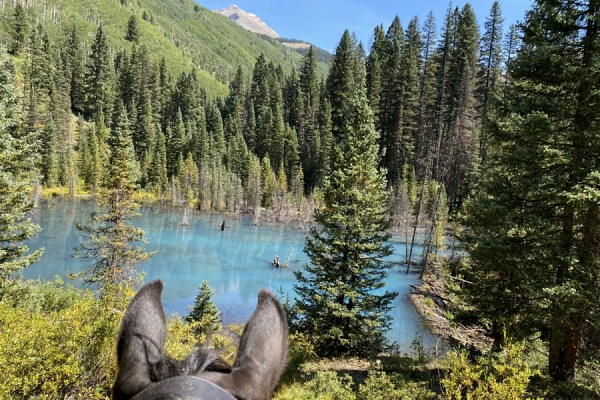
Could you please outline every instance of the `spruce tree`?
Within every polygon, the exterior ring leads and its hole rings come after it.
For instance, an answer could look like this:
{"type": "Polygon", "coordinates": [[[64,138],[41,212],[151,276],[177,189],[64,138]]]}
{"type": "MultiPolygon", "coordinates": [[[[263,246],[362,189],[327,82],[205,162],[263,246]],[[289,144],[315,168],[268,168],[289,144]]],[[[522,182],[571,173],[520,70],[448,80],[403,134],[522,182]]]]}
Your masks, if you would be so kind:
{"type": "Polygon", "coordinates": [[[296,129],[298,137],[298,143],[307,193],[311,192],[313,188],[319,184],[318,180],[319,166],[318,153],[319,145],[318,141],[320,124],[319,118],[320,110],[320,97],[321,95],[317,70],[317,63],[314,49],[311,47],[303,60],[300,71],[299,82],[300,97],[299,102],[300,109],[296,129]]]}
{"type": "Polygon", "coordinates": [[[86,104],[86,114],[92,119],[96,120],[101,113],[105,117],[110,117],[114,100],[114,66],[110,53],[106,35],[101,24],[97,31],[92,45],[86,72],[86,86],[85,90],[86,104]]]}
{"type": "Polygon", "coordinates": [[[196,323],[195,334],[205,334],[211,331],[220,331],[222,327],[221,322],[220,313],[215,304],[212,300],[212,296],[214,296],[215,292],[210,286],[209,282],[206,280],[201,283],[199,287],[199,293],[195,296],[194,305],[190,307],[190,312],[184,319],[189,323],[196,323]]]}
{"type": "Polygon", "coordinates": [[[360,357],[376,354],[385,347],[385,332],[389,329],[391,302],[397,294],[383,290],[389,266],[381,259],[391,254],[391,247],[385,243],[389,236],[390,217],[388,208],[389,194],[386,188],[385,171],[378,169],[378,135],[374,128],[372,112],[367,102],[364,75],[359,74],[362,78],[348,104],[348,118],[342,127],[340,140],[333,154],[331,172],[324,187],[324,207],[315,213],[316,226],[312,228],[306,242],[306,251],[312,263],[296,274],[299,283],[293,287],[298,296],[296,304],[297,315],[294,324],[298,330],[308,335],[318,354],[324,356],[350,355],[360,357]]]}
{"type": "Polygon", "coordinates": [[[356,89],[355,79],[356,61],[356,38],[346,30],[343,34],[337,47],[335,53],[331,62],[329,74],[327,78],[327,88],[328,98],[331,104],[331,121],[332,131],[335,138],[340,138],[348,120],[350,100],[354,94],[356,89]]]}
{"type": "Polygon", "coordinates": [[[145,252],[143,248],[135,244],[145,241],[144,231],[133,226],[131,221],[138,215],[139,205],[133,200],[133,193],[137,186],[137,169],[127,115],[122,103],[118,101],[108,142],[110,151],[109,168],[106,185],[100,192],[98,200],[100,206],[105,210],[101,212],[91,212],[89,225],[76,224],[83,237],[83,241],[75,250],[74,256],[80,258],[89,263],[88,269],[83,275],[86,283],[99,284],[104,292],[112,290],[116,285],[135,279],[135,268],[138,263],[148,260],[153,254],[145,252]]]}
{"type": "Polygon", "coordinates": [[[527,13],[521,50],[510,66],[511,76],[502,112],[490,135],[489,165],[486,169],[481,189],[471,204],[466,222],[468,229],[464,237],[471,260],[463,276],[474,284],[466,286],[465,296],[474,307],[481,320],[486,321],[499,344],[504,344],[503,337],[521,339],[539,332],[548,345],[549,373],[556,381],[573,380],[582,344],[597,343],[599,309],[597,300],[600,241],[599,193],[600,159],[599,125],[600,107],[596,99],[600,84],[597,78],[600,69],[598,41],[600,4],[594,1],[575,2],[565,1],[536,1],[533,9],[527,13]]]}
{"type": "Polygon", "coordinates": [[[458,211],[467,193],[471,178],[472,169],[478,158],[477,153],[478,133],[476,115],[477,103],[475,95],[477,67],[477,57],[479,46],[479,31],[474,12],[470,4],[466,3],[460,11],[455,10],[455,34],[451,60],[448,72],[448,90],[446,122],[447,126],[440,148],[442,172],[448,197],[448,204],[450,212],[458,211]]]}
{"type": "Polygon", "coordinates": [[[126,40],[131,42],[136,43],[139,41],[139,37],[140,37],[137,18],[135,15],[131,15],[128,21],[125,37],[126,40]]]}
{"type": "Polygon", "coordinates": [[[0,46],[0,216],[0,290],[4,289],[9,282],[11,274],[18,272],[34,263],[42,256],[43,248],[28,254],[28,247],[23,242],[36,234],[41,229],[27,218],[27,213],[33,209],[33,202],[30,195],[34,182],[34,166],[37,159],[37,141],[34,133],[28,134],[22,131],[21,99],[19,98],[14,79],[15,70],[11,59],[4,48],[0,46]]]}
{"type": "Polygon", "coordinates": [[[433,13],[430,12],[422,28],[423,47],[422,60],[422,72],[420,76],[419,87],[419,101],[417,115],[417,122],[418,126],[415,141],[415,171],[418,180],[422,182],[426,179],[430,179],[432,155],[434,154],[433,125],[432,121],[435,115],[436,84],[435,80],[436,62],[434,55],[434,51],[437,40],[436,33],[436,25],[433,13]]]}
{"type": "Polygon", "coordinates": [[[10,49],[12,55],[18,56],[23,50],[26,47],[27,37],[29,33],[29,25],[26,12],[24,8],[20,2],[15,4],[14,13],[12,20],[12,44],[10,49]]]}
{"type": "Polygon", "coordinates": [[[502,48],[501,44],[503,36],[502,26],[503,20],[499,2],[495,1],[492,6],[489,16],[485,23],[485,32],[482,37],[480,54],[480,69],[478,74],[479,82],[478,93],[482,125],[479,143],[479,162],[481,163],[485,160],[486,146],[486,141],[489,115],[493,112],[500,99],[500,80],[502,72],[502,48]]]}
{"type": "Polygon", "coordinates": [[[402,114],[404,93],[406,89],[403,79],[403,58],[405,42],[404,31],[399,18],[396,15],[386,34],[386,52],[384,69],[382,79],[386,84],[382,86],[382,92],[380,98],[380,122],[381,126],[380,149],[382,156],[382,166],[386,168],[388,181],[395,185],[399,182],[402,165],[402,114]]]}

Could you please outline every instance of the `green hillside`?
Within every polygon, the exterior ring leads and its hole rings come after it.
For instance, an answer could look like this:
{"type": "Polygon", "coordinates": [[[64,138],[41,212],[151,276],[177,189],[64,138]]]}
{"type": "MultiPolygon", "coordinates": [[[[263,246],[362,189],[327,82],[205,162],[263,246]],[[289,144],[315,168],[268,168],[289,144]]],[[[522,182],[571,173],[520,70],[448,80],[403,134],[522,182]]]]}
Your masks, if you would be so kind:
{"type": "MultiPolygon", "coordinates": [[[[251,71],[258,55],[264,54],[266,60],[282,67],[287,73],[293,67],[298,68],[303,55],[276,42],[268,41],[232,23],[225,17],[211,12],[192,0],[33,0],[28,3],[27,12],[30,19],[41,23],[53,38],[58,38],[65,26],[76,26],[91,45],[98,25],[102,25],[115,52],[130,47],[131,43],[124,39],[130,17],[135,14],[142,42],[146,45],[157,63],[164,57],[173,76],[177,76],[182,72],[187,72],[194,66],[198,68],[197,76],[207,93],[213,95],[225,95],[227,87],[239,65],[247,72],[251,71]]],[[[0,42],[8,42],[12,7],[6,7],[4,13],[0,9],[0,42]]],[[[320,73],[324,75],[329,67],[321,62],[318,67],[320,73]]]]}

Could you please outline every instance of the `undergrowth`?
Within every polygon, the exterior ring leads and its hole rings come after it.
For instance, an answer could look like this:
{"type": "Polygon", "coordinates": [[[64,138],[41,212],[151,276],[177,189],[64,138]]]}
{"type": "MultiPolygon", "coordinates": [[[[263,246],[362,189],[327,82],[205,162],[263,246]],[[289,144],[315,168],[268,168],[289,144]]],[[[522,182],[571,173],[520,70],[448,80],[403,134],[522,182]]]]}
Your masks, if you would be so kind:
{"type": "MultiPolygon", "coordinates": [[[[369,360],[343,359],[319,359],[309,339],[299,334],[291,334],[288,357],[288,367],[273,397],[277,400],[298,399],[336,400],[421,399],[504,399],[542,398],[589,399],[600,398],[600,368],[598,363],[589,361],[578,367],[576,382],[555,386],[543,371],[544,357],[530,345],[516,344],[497,354],[477,356],[458,350],[449,351],[444,358],[439,358],[423,346],[419,336],[414,339],[411,354],[401,354],[397,351],[369,360]]],[[[58,280],[47,283],[15,280],[0,293],[0,399],[28,399],[35,398],[58,399],[109,399],[116,374],[116,338],[124,310],[134,293],[133,288],[123,287],[113,295],[100,298],[89,290],[75,289],[58,280]]],[[[182,358],[207,340],[207,334],[197,334],[198,330],[182,318],[176,316],[169,319],[166,352],[173,357],[182,358]]],[[[241,325],[208,336],[211,343],[229,363],[235,360],[241,325]]]]}

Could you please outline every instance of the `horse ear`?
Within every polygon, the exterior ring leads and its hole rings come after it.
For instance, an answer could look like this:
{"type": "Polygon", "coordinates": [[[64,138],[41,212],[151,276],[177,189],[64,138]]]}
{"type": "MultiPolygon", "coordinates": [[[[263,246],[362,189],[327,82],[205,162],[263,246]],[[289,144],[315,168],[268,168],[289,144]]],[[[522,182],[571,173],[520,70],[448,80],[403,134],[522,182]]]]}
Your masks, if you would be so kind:
{"type": "Polygon", "coordinates": [[[167,333],[166,318],[161,299],[163,284],[160,280],[156,280],[144,286],[134,297],[127,308],[121,326],[118,342],[117,351],[119,367],[118,375],[113,390],[113,400],[119,400],[129,399],[152,383],[151,372],[158,365],[163,362],[163,349],[167,333]]]}
{"type": "Polygon", "coordinates": [[[268,290],[262,289],[259,294],[257,307],[245,327],[241,338],[237,357],[230,374],[210,374],[202,377],[215,383],[227,390],[237,398],[241,398],[249,400],[264,400],[268,399],[285,369],[287,361],[288,331],[286,315],[277,297],[268,290]]]}

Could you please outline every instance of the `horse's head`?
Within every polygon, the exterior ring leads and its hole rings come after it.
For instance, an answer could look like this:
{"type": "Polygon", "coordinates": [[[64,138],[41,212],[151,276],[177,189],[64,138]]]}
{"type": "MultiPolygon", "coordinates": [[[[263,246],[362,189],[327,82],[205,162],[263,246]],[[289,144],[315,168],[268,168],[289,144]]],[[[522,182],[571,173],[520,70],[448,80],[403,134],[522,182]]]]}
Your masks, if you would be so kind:
{"type": "Polygon", "coordinates": [[[117,348],[119,371],[113,390],[113,400],[203,399],[208,400],[257,400],[268,399],[285,368],[287,355],[287,325],[285,313],[276,296],[267,290],[261,290],[258,296],[258,305],[244,329],[239,345],[237,357],[232,367],[207,349],[199,350],[191,354],[184,360],[175,360],[164,356],[164,346],[167,333],[166,318],[161,300],[163,285],[162,281],[153,281],[142,288],[129,304],[122,322],[117,348]]]}

